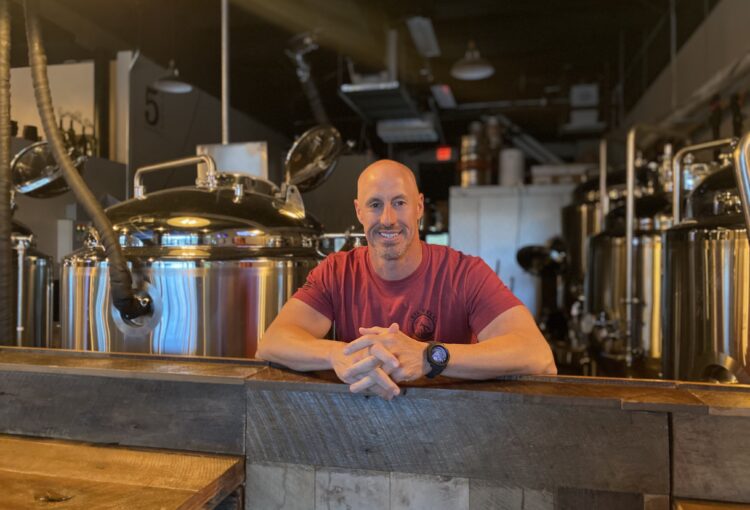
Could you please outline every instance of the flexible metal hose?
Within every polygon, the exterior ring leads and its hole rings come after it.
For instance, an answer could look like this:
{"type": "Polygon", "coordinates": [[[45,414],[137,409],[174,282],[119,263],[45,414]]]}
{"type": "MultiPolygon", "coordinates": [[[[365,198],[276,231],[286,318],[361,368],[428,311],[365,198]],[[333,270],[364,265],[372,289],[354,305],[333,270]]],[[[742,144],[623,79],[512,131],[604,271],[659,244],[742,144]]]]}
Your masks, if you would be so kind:
{"type": "Polygon", "coordinates": [[[13,303],[13,279],[12,226],[10,202],[10,189],[11,185],[10,164],[11,157],[10,142],[10,43],[10,27],[9,8],[7,0],[0,0],[0,343],[9,342],[15,338],[14,331],[13,311],[15,307],[13,303]]]}
{"type": "Polygon", "coordinates": [[[150,301],[138,299],[132,287],[132,279],[116,235],[108,218],[68,156],[55,120],[46,68],[46,57],[42,43],[39,19],[37,15],[38,6],[36,0],[27,0],[25,4],[27,38],[29,57],[36,101],[44,131],[58,165],[62,168],[65,179],[79,202],[90,216],[104,246],[109,263],[110,286],[113,304],[126,319],[133,319],[148,314],[151,310],[150,301]]]}

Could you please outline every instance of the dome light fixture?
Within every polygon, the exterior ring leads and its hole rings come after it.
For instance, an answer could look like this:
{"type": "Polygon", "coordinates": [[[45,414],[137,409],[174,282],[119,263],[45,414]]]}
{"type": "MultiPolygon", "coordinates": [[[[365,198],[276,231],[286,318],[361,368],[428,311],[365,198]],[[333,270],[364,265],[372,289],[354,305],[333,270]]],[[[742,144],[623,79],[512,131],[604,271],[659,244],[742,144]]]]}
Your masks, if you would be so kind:
{"type": "Polygon", "coordinates": [[[481,57],[479,52],[473,40],[469,40],[467,50],[464,56],[455,63],[451,69],[451,74],[455,79],[470,81],[485,79],[493,75],[495,70],[491,63],[485,59],[481,57]]]}
{"type": "Polygon", "coordinates": [[[191,92],[193,88],[190,84],[179,79],[179,70],[176,68],[174,60],[170,60],[168,68],[165,74],[156,80],[151,85],[152,88],[161,92],[175,94],[183,94],[191,92]]]}

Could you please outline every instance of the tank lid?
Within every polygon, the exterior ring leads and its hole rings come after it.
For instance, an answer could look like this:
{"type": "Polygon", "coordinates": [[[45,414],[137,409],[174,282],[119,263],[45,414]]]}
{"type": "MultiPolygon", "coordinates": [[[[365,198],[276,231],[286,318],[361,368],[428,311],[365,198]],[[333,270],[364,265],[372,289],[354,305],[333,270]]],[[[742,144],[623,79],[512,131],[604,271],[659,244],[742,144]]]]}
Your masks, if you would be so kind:
{"type": "Polygon", "coordinates": [[[742,223],[742,207],[738,188],[734,172],[733,164],[727,163],[719,170],[707,176],[693,191],[689,196],[686,217],[696,219],[713,218],[718,216],[730,218],[735,216],[738,223],[742,223]]]}
{"type": "MultiPolygon", "coordinates": [[[[67,192],[69,188],[64,178],[62,169],[55,160],[48,142],[40,141],[27,146],[17,153],[11,162],[11,169],[13,184],[16,191],[21,194],[36,198],[49,198],[67,192]]],[[[83,170],[87,157],[69,148],[69,155],[79,173],[83,170]]]]}
{"type": "MultiPolygon", "coordinates": [[[[635,199],[634,204],[636,223],[638,230],[663,230],[672,225],[668,220],[671,216],[671,202],[666,194],[659,194],[640,197],[635,199]]],[[[621,205],[611,210],[608,214],[606,220],[606,230],[617,235],[623,235],[625,228],[625,221],[626,205],[621,205]]]]}
{"type": "Polygon", "coordinates": [[[328,178],[335,168],[339,156],[343,149],[343,143],[339,132],[334,127],[326,125],[312,127],[298,138],[288,153],[285,163],[285,183],[296,186],[300,192],[306,192],[314,189],[322,184],[328,178]]]}
{"type": "Polygon", "coordinates": [[[301,216],[286,210],[284,200],[268,194],[244,191],[238,194],[238,187],[220,187],[213,190],[190,187],[176,188],[150,193],[142,199],[131,199],[108,208],[106,212],[119,236],[121,245],[132,247],[160,246],[208,246],[270,248],[299,247],[312,248],[313,242],[321,232],[320,224],[310,216],[301,216]]]}
{"type": "MultiPolygon", "coordinates": [[[[599,199],[599,175],[587,179],[573,190],[573,200],[577,203],[586,203],[597,202],[599,199]]],[[[610,198],[618,198],[624,193],[626,182],[626,172],[623,168],[614,171],[610,170],[607,175],[607,187],[610,194],[610,198]]],[[[647,187],[649,183],[649,169],[646,165],[636,169],[636,188],[642,188],[647,187]]]]}

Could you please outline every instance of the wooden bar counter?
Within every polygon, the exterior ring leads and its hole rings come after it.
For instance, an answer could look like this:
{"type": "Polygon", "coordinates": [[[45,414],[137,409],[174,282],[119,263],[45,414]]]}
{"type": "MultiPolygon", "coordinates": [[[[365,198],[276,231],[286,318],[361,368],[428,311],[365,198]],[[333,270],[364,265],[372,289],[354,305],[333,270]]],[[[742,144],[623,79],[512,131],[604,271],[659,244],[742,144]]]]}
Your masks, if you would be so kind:
{"type": "Polygon", "coordinates": [[[461,382],[445,379],[406,386],[401,396],[388,403],[375,397],[353,394],[330,373],[298,374],[251,360],[194,359],[0,348],[0,433],[118,445],[237,455],[245,457],[245,504],[247,509],[379,508],[481,509],[486,508],[549,509],[558,508],[667,509],[679,498],[750,504],[750,387],[571,377],[519,377],[487,382],[461,382]]]}

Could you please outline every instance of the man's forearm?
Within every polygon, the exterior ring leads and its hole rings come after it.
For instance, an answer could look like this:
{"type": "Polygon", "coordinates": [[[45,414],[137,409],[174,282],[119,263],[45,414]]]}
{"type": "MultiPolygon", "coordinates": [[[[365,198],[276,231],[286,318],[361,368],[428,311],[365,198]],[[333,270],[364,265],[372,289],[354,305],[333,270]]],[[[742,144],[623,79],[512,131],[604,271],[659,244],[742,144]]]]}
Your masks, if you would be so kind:
{"type": "Polygon", "coordinates": [[[261,359],[278,363],[297,371],[326,370],[331,369],[331,351],[338,346],[340,347],[340,342],[329,340],[318,339],[303,329],[295,326],[285,326],[281,327],[273,327],[268,330],[259,344],[257,355],[261,359]]]}
{"type": "Polygon", "coordinates": [[[511,334],[491,338],[475,344],[445,344],[450,354],[450,360],[442,375],[457,378],[483,380],[505,375],[522,374],[556,374],[556,369],[550,348],[544,340],[532,341],[517,334],[511,334]]]}

